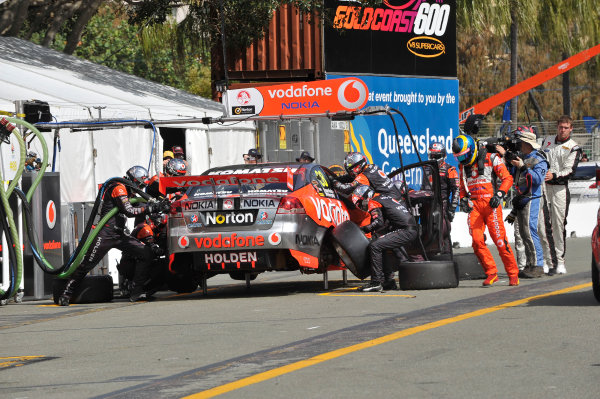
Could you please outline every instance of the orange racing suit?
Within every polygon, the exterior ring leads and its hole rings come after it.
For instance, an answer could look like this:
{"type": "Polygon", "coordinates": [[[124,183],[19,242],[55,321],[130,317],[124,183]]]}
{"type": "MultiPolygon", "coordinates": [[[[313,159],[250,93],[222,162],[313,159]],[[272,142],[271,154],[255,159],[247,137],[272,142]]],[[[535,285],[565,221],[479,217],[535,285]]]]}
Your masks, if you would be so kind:
{"type": "Polygon", "coordinates": [[[489,206],[490,198],[496,194],[496,180],[500,179],[498,190],[505,193],[512,187],[513,179],[508,171],[502,158],[496,154],[487,154],[481,151],[474,164],[470,166],[459,165],[460,175],[460,198],[469,197],[473,204],[473,208],[468,217],[469,230],[472,237],[472,246],[476,255],[488,276],[497,273],[497,267],[490,251],[485,243],[484,233],[486,226],[498,250],[508,276],[517,276],[519,270],[512,250],[508,242],[504,225],[501,205],[494,209],[489,206]]]}

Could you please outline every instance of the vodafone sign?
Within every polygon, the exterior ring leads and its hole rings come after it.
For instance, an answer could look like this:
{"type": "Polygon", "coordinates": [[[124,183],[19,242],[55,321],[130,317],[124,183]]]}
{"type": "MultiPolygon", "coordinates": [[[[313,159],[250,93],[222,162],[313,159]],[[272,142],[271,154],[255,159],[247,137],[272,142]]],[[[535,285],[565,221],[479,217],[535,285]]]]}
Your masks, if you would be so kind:
{"type": "Polygon", "coordinates": [[[225,100],[228,115],[232,117],[264,116],[307,115],[333,113],[340,111],[353,111],[361,108],[366,104],[368,97],[368,89],[366,84],[358,78],[351,77],[339,79],[296,83],[231,90],[226,93],[225,100]]]}

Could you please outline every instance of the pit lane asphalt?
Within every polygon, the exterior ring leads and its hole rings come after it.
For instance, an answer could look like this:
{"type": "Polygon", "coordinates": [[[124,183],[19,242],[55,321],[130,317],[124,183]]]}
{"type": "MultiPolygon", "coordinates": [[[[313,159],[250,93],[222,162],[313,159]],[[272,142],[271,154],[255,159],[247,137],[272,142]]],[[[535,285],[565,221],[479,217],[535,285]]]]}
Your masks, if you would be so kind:
{"type": "Polygon", "coordinates": [[[210,279],[207,298],[198,293],[184,295],[161,292],[156,302],[132,304],[121,299],[107,304],[76,305],[65,308],[53,306],[50,301],[32,301],[0,307],[0,398],[150,398],[209,397],[214,394],[234,398],[378,397],[399,396],[411,398],[443,397],[448,398],[512,397],[521,398],[597,398],[600,373],[600,354],[597,343],[597,311],[590,284],[590,238],[567,240],[567,275],[521,281],[520,287],[509,287],[505,274],[494,287],[481,288],[481,280],[463,281],[457,289],[414,291],[393,291],[382,294],[360,294],[347,289],[359,285],[352,279],[348,287],[342,287],[341,273],[330,273],[330,290],[323,291],[321,276],[279,272],[260,275],[248,291],[243,283],[224,277],[210,279]]]}

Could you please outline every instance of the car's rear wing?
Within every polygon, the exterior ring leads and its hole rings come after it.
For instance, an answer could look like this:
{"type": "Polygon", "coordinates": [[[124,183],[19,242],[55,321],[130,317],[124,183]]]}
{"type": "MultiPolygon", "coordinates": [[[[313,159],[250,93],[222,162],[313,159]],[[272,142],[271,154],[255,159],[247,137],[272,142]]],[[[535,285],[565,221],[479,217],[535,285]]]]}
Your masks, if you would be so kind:
{"type": "Polygon", "coordinates": [[[197,186],[206,187],[213,187],[214,190],[217,186],[246,185],[259,185],[280,184],[285,184],[288,190],[292,191],[294,186],[293,177],[293,173],[296,169],[286,168],[278,168],[284,171],[256,173],[239,173],[231,174],[219,172],[219,174],[212,174],[193,176],[169,177],[160,177],[159,182],[159,190],[164,194],[167,188],[184,189],[197,186]]]}

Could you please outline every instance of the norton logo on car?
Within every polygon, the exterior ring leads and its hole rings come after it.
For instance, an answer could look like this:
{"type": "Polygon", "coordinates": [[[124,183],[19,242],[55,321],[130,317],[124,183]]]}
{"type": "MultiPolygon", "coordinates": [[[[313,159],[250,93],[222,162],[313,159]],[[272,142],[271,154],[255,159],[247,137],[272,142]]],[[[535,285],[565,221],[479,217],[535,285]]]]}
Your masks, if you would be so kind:
{"type": "Polygon", "coordinates": [[[205,226],[212,226],[219,225],[223,226],[230,225],[250,225],[254,223],[254,212],[234,213],[208,212],[204,213],[205,221],[205,226]]]}
{"type": "Polygon", "coordinates": [[[431,37],[425,36],[419,36],[411,39],[407,42],[407,47],[409,51],[419,57],[427,58],[431,58],[439,56],[445,53],[445,46],[439,39],[431,37]]]}

